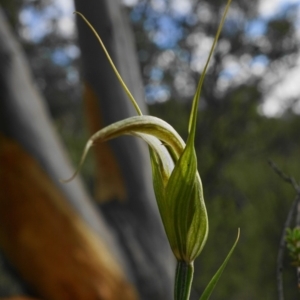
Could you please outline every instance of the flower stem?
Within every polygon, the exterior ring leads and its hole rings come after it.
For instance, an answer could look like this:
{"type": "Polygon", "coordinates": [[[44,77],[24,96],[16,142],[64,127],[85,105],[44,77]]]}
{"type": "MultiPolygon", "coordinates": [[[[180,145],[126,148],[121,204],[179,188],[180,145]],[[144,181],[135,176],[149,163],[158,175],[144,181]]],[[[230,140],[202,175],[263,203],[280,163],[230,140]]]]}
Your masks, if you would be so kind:
{"type": "Polygon", "coordinates": [[[175,300],[189,300],[190,296],[191,287],[193,278],[194,268],[193,262],[191,263],[187,263],[183,261],[179,261],[178,260],[176,269],[175,286],[175,300]]]}

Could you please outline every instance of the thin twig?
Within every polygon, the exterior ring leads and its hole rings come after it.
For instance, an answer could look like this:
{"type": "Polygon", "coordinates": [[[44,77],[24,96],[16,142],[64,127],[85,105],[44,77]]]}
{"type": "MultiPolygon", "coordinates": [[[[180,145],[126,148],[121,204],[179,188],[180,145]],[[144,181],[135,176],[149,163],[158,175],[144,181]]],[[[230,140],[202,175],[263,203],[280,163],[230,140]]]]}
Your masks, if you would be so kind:
{"type": "Polygon", "coordinates": [[[293,177],[289,176],[282,171],[270,158],[268,161],[268,162],[272,169],[286,182],[291,184],[295,190],[297,194],[300,193],[300,187],[297,183],[295,179],[293,177]]]}
{"type": "MultiPolygon", "coordinates": [[[[269,159],[268,162],[272,169],[286,182],[292,185],[296,192],[296,196],[290,208],[282,231],[277,259],[277,268],[276,272],[277,276],[277,282],[278,300],[284,300],[283,283],[282,275],[283,269],[283,260],[285,248],[285,243],[286,229],[290,227],[292,222],[293,216],[296,212],[298,203],[300,203],[300,188],[296,181],[293,177],[289,176],[282,171],[273,161],[269,159]]],[[[300,282],[300,269],[297,267],[297,270],[298,286],[300,282]]]]}

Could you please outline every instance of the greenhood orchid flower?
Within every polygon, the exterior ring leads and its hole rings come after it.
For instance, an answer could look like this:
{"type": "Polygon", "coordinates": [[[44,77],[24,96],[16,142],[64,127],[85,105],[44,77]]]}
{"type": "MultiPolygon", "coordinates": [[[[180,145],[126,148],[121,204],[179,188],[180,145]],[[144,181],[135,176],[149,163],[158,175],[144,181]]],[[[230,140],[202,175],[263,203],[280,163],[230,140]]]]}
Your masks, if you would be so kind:
{"type": "MultiPolygon", "coordinates": [[[[125,84],[110,57],[102,41],[92,26],[81,13],[75,12],[82,17],[97,37],[119,81],[139,115],[119,121],[108,126],[95,133],[87,142],[77,170],[73,176],[67,181],[71,180],[75,177],[82,165],[89,150],[96,141],[106,141],[122,135],[132,135],[140,138],[148,144],[149,148],[153,178],[153,185],[160,214],[169,243],[178,263],[175,285],[175,299],[182,300],[189,299],[190,287],[193,270],[193,262],[200,253],[204,246],[208,235],[208,218],[204,200],[201,180],[197,168],[197,159],[194,146],[196,127],[198,104],[205,74],[224,22],[231,0],[229,0],[215,38],[204,69],[200,78],[193,101],[188,130],[189,134],[186,144],[171,125],[156,117],[143,115],[137,103],[125,84]]],[[[213,283],[209,284],[209,289],[205,291],[208,296],[200,299],[208,299],[212,290],[236,244],[235,243],[229,255],[215,276],[213,283]]]]}
{"type": "Polygon", "coordinates": [[[142,115],[128,118],[108,126],[94,134],[89,140],[86,146],[81,160],[80,165],[84,162],[85,157],[95,141],[105,141],[123,135],[131,135],[136,136],[142,139],[149,145],[153,177],[153,181],[156,198],[160,213],[171,248],[177,260],[188,262],[192,262],[200,252],[203,247],[207,237],[208,229],[208,220],[203,196],[201,180],[197,170],[197,161],[194,148],[185,144],[174,128],[164,121],[155,117],[142,115]]]}

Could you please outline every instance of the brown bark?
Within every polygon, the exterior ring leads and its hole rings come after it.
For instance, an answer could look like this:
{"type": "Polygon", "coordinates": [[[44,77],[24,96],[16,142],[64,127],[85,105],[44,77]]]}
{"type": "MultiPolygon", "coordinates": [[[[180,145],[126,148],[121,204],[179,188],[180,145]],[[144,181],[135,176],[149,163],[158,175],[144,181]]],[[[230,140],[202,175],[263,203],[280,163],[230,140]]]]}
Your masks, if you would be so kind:
{"type": "Polygon", "coordinates": [[[70,166],[52,126],[42,99],[35,86],[21,50],[11,33],[0,9],[0,60],[1,64],[0,81],[0,248],[21,276],[42,299],[61,299],[138,299],[135,291],[121,269],[127,263],[122,258],[113,234],[90,201],[79,179],[69,185],[61,185],[58,180],[71,174],[73,170],[70,166]]]}
{"type": "Polygon", "coordinates": [[[18,269],[23,278],[45,299],[55,299],[59,300],[74,299],[105,299],[109,300],[124,299],[132,300],[137,299],[133,288],[129,285],[116,262],[115,262],[106,246],[100,240],[88,227],[68,203],[63,195],[55,186],[51,180],[34,159],[23,150],[18,144],[3,137],[0,140],[0,218],[1,222],[0,231],[0,244],[3,250],[18,269]]]}
{"type": "MultiPolygon", "coordinates": [[[[117,199],[121,201],[125,200],[127,196],[123,177],[115,156],[109,143],[94,144],[96,167],[96,183],[95,195],[96,201],[102,203],[113,199],[117,199]]],[[[102,118],[99,113],[100,109],[97,97],[92,88],[87,84],[85,84],[84,89],[85,111],[86,109],[87,122],[91,133],[93,133],[104,127],[102,118]]]]}

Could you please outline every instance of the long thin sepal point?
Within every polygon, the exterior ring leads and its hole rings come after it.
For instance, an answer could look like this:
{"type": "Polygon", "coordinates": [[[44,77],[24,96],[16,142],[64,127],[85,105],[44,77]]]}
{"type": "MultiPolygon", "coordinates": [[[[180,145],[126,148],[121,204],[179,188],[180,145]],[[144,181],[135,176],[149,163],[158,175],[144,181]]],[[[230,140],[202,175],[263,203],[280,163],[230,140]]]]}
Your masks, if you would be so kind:
{"type": "Polygon", "coordinates": [[[86,157],[89,150],[92,146],[93,145],[93,141],[91,140],[89,140],[86,145],[82,155],[78,166],[76,170],[72,176],[68,179],[62,180],[64,179],[59,180],[63,183],[67,183],[73,180],[78,174],[81,169],[86,157]]]}
{"type": "Polygon", "coordinates": [[[105,46],[97,32],[91,24],[85,17],[82,13],[75,11],[74,14],[76,14],[80,16],[86,23],[90,28],[98,40],[110,64],[120,83],[125,92],[131,101],[136,110],[139,115],[142,115],[142,113],[134,97],[133,96],[125,83],[122,78],[113,62],[105,46]]]}

